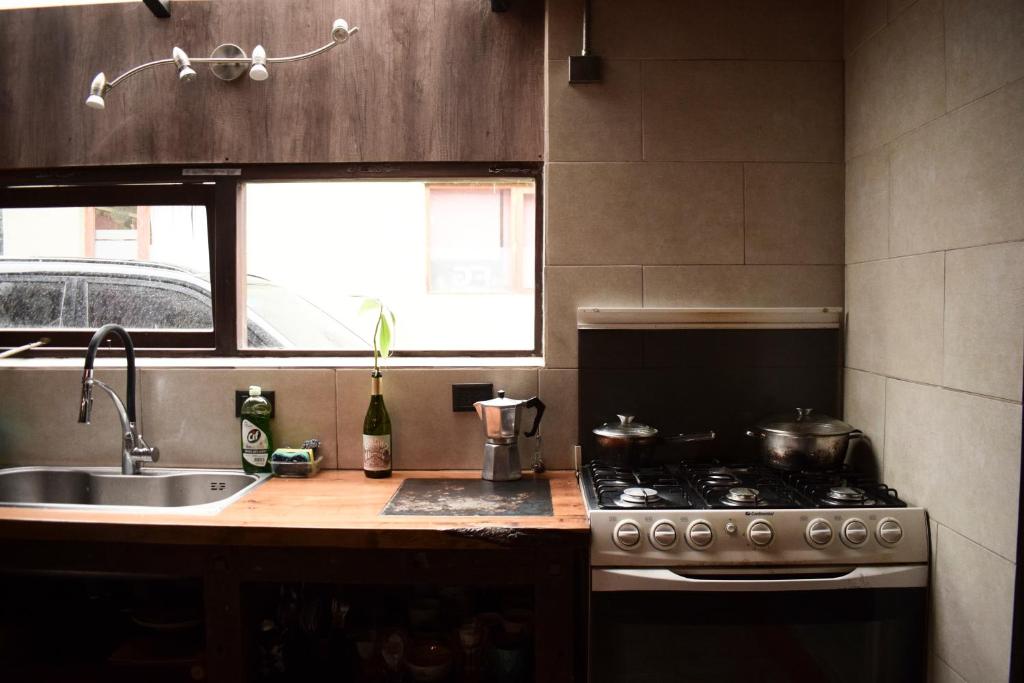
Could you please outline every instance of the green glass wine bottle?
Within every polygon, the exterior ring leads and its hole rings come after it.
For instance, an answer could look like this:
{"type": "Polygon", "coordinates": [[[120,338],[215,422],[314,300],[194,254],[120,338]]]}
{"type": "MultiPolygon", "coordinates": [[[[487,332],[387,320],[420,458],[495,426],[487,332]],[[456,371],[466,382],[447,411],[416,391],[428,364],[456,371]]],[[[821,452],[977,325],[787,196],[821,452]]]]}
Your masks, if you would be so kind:
{"type": "Polygon", "coordinates": [[[390,477],[392,473],[392,450],[391,423],[380,388],[381,372],[375,368],[371,376],[371,393],[369,406],[364,419],[363,430],[363,470],[366,477],[373,478],[383,478],[390,477]]]}

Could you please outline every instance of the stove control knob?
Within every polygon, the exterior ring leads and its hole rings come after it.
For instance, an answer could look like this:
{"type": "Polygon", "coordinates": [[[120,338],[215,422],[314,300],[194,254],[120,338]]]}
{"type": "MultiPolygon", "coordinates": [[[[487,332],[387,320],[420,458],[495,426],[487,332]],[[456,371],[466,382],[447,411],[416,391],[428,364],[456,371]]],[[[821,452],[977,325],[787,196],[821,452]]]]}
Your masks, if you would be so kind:
{"type": "Polygon", "coordinates": [[[901,525],[895,520],[891,519],[883,519],[878,525],[876,533],[878,540],[883,544],[889,546],[895,545],[902,539],[903,533],[901,525]]]}
{"type": "Polygon", "coordinates": [[[709,523],[703,520],[696,520],[688,526],[686,533],[686,540],[691,547],[696,550],[703,550],[710,546],[714,538],[714,533],[709,523]]]}
{"type": "Polygon", "coordinates": [[[833,531],[832,527],[826,520],[818,518],[811,521],[806,530],[806,539],[811,546],[821,548],[827,546],[833,539],[833,531]]]}
{"type": "Polygon", "coordinates": [[[751,522],[747,529],[747,536],[751,543],[758,547],[766,547],[771,543],[774,537],[774,532],[770,524],[762,520],[751,522]]]}
{"type": "Polygon", "coordinates": [[[864,522],[858,519],[850,519],[843,524],[842,531],[842,539],[849,547],[859,547],[865,543],[869,535],[868,530],[864,522]]]}
{"type": "Polygon", "coordinates": [[[641,533],[637,524],[630,520],[624,520],[615,527],[613,534],[613,539],[616,545],[625,550],[630,550],[634,549],[639,545],[641,538],[641,533]]]}
{"type": "Polygon", "coordinates": [[[677,534],[675,526],[669,520],[659,520],[653,526],[650,533],[650,538],[653,546],[661,550],[666,550],[674,546],[677,541],[677,534]]]}

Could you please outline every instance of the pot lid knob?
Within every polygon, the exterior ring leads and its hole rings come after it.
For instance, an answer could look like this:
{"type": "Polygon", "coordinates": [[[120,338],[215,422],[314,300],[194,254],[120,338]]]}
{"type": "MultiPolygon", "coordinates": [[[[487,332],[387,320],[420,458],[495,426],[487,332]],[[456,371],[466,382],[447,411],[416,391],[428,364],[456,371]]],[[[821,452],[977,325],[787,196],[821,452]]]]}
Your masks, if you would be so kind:
{"type": "Polygon", "coordinates": [[[813,411],[813,408],[796,408],[798,421],[803,420],[809,417],[813,411]]]}
{"type": "Polygon", "coordinates": [[[616,416],[620,419],[620,424],[624,425],[628,425],[632,424],[636,417],[632,415],[621,415],[621,414],[616,416]]]}
{"type": "MultiPolygon", "coordinates": [[[[502,399],[504,398],[506,393],[505,390],[498,390],[497,393],[497,398],[502,399]]],[[[800,410],[802,409],[797,409],[800,410]]]]}

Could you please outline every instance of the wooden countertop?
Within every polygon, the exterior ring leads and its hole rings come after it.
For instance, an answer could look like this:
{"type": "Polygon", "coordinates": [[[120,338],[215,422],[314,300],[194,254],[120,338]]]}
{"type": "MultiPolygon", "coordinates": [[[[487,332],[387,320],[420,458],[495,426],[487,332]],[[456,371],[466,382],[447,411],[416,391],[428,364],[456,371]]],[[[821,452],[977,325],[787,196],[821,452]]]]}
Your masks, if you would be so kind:
{"type": "Polygon", "coordinates": [[[0,539],[102,541],[191,545],[233,545],[386,548],[472,548],[544,543],[572,533],[585,539],[590,526],[574,473],[561,471],[523,477],[540,477],[550,481],[553,512],[552,516],[383,516],[379,513],[406,478],[480,478],[477,471],[397,471],[390,479],[367,479],[361,471],[328,470],[311,479],[286,479],[272,478],[215,515],[131,514],[103,511],[0,507],[0,539]]]}

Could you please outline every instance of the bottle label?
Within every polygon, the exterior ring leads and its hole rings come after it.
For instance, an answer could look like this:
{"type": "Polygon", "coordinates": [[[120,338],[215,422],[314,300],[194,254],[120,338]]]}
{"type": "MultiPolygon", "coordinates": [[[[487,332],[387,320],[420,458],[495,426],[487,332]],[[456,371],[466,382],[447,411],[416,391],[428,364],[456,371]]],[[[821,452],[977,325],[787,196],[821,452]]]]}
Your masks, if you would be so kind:
{"type": "Polygon", "coordinates": [[[241,426],[242,454],[244,459],[255,467],[264,467],[268,459],[269,442],[266,434],[257,426],[247,419],[242,419],[241,426]]]}
{"type": "Polygon", "coordinates": [[[392,462],[391,449],[391,435],[369,435],[363,434],[363,466],[364,470],[375,471],[385,471],[391,469],[392,462]]]}

